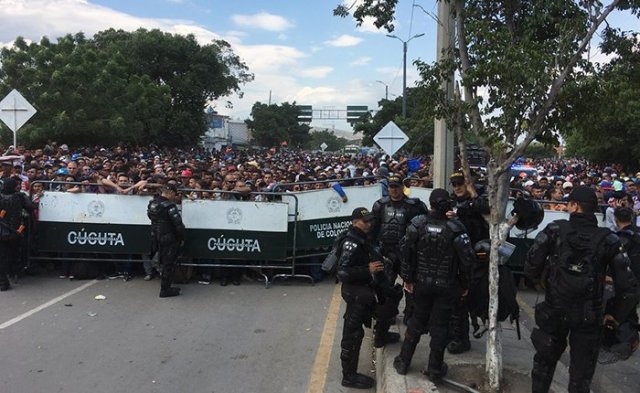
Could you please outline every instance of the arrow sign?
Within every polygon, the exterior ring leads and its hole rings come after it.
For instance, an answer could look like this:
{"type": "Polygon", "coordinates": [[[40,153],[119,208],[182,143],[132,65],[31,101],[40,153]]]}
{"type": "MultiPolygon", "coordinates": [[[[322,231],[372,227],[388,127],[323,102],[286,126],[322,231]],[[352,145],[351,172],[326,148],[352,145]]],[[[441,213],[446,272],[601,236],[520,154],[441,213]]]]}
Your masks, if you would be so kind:
{"type": "Polygon", "coordinates": [[[16,147],[16,136],[18,129],[22,127],[37,111],[18,91],[14,89],[0,102],[0,119],[14,132],[14,147],[16,147]]]}
{"type": "Polygon", "coordinates": [[[323,142],[320,146],[321,150],[324,152],[328,146],[327,144],[323,142]]]}
{"type": "Polygon", "coordinates": [[[401,148],[410,138],[392,121],[390,121],[375,135],[373,139],[379,147],[383,149],[388,154],[391,156],[401,148]]]}

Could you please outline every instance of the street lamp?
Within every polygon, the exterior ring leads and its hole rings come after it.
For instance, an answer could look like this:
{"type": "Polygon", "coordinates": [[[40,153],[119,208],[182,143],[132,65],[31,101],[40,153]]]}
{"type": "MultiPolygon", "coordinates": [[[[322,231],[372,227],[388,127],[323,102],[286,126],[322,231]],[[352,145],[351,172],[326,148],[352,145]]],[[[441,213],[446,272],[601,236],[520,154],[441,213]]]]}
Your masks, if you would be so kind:
{"type": "Polygon", "coordinates": [[[382,81],[378,80],[376,80],[376,82],[381,84],[385,86],[385,100],[389,101],[388,100],[388,96],[389,94],[388,91],[388,85],[382,81]]]}
{"type": "Polygon", "coordinates": [[[403,119],[406,119],[406,101],[407,97],[406,90],[406,63],[407,45],[412,39],[424,36],[424,32],[413,36],[405,41],[395,35],[387,34],[387,37],[393,38],[397,39],[403,43],[403,92],[402,109],[402,113],[403,119]]]}

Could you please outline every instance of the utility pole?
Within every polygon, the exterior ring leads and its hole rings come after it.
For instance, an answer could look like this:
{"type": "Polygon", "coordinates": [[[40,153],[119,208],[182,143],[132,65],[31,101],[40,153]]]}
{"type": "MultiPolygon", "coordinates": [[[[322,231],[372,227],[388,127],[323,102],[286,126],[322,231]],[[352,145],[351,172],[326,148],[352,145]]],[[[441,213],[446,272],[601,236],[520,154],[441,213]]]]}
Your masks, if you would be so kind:
{"type": "Polygon", "coordinates": [[[377,80],[375,81],[385,86],[385,100],[389,101],[388,100],[388,85],[385,83],[379,80],[377,80]]]}
{"type": "MultiPolygon", "coordinates": [[[[432,166],[433,170],[434,188],[448,188],[448,176],[453,172],[454,166],[454,136],[453,132],[447,129],[447,125],[445,119],[435,119],[434,142],[434,156],[432,166]]],[[[439,63],[446,56],[451,56],[450,50],[454,41],[455,27],[454,20],[451,13],[451,6],[449,2],[441,0],[438,3],[437,50],[436,58],[439,63]]],[[[448,99],[452,99],[453,96],[454,80],[453,72],[446,81],[442,82],[441,89],[445,92],[448,99]]]]}
{"type": "Polygon", "coordinates": [[[406,62],[407,48],[408,44],[412,39],[424,36],[424,32],[413,36],[405,41],[394,35],[387,34],[387,37],[393,38],[397,39],[403,43],[403,90],[402,111],[402,115],[403,119],[406,119],[406,103],[407,99],[406,88],[406,62]]]}

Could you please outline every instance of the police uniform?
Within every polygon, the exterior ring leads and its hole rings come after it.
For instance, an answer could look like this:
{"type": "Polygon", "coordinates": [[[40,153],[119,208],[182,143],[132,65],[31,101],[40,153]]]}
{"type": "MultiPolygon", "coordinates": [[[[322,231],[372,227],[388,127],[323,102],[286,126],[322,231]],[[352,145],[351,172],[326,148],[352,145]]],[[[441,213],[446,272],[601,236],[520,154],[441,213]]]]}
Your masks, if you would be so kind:
{"type": "MultiPolygon", "coordinates": [[[[466,229],[471,242],[474,246],[479,242],[489,238],[489,227],[483,215],[491,213],[488,199],[485,194],[473,197],[467,192],[465,196],[460,197],[453,195],[456,208],[456,216],[462,223],[466,229]]],[[[453,354],[458,354],[470,350],[469,331],[469,312],[468,297],[457,296],[450,324],[450,330],[451,342],[448,347],[449,352],[453,354]]],[[[465,176],[460,172],[454,172],[450,177],[450,182],[453,184],[465,182],[465,176]]],[[[473,269],[488,269],[488,264],[476,265],[473,269]]],[[[473,276],[483,276],[484,271],[476,271],[473,276]]]]}
{"type": "MultiPolygon", "coordinates": [[[[181,289],[171,287],[174,272],[177,260],[179,248],[185,237],[185,229],[177,205],[172,201],[161,195],[157,195],[149,202],[147,214],[151,221],[152,249],[152,254],[159,252],[159,261],[161,269],[161,286],[160,297],[166,297],[177,296],[181,289]]],[[[165,185],[165,190],[176,192],[177,190],[175,185],[165,185]]]]}
{"type": "MultiPolygon", "coordinates": [[[[376,295],[373,287],[373,277],[369,270],[370,257],[372,250],[372,246],[368,241],[367,234],[353,226],[349,228],[348,233],[340,248],[340,256],[338,261],[337,276],[342,283],[341,292],[346,304],[346,309],[344,317],[343,333],[341,343],[341,359],[343,374],[342,386],[359,388],[371,388],[374,383],[373,378],[357,373],[359,354],[364,334],[363,325],[369,327],[376,302],[376,295]]],[[[374,218],[366,208],[357,208],[352,214],[352,219],[370,220],[374,218]]]]}
{"type": "Polygon", "coordinates": [[[4,180],[0,197],[0,211],[4,212],[0,218],[0,291],[5,291],[11,288],[8,276],[17,265],[19,258],[19,252],[22,235],[18,230],[22,223],[22,209],[32,212],[33,206],[30,198],[16,189],[21,185],[18,179],[11,177],[4,180]]]}
{"type": "MultiPolygon", "coordinates": [[[[383,285],[388,285],[386,301],[377,307],[375,315],[377,321],[375,329],[374,346],[381,347],[390,342],[395,342],[399,340],[399,336],[395,333],[389,333],[389,329],[398,313],[398,305],[402,297],[402,290],[400,286],[393,288],[400,269],[401,260],[400,241],[405,234],[407,226],[414,217],[427,213],[427,209],[423,202],[416,198],[408,198],[402,194],[402,199],[395,201],[388,197],[384,197],[375,202],[372,208],[372,213],[375,218],[371,234],[377,246],[379,244],[381,255],[391,261],[391,265],[386,267],[386,277],[383,285]]],[[[390,176],[387,180],[390,187],[403,185],[402,180],[397,176],[390,176]]],[[[411,295],[406,296],[405,323],[412,311],[411,295]]]]}
{"type": "Polygon", "coordinates": [[[408,284],[413,284],[415,311],[409,320],[408,325],[400,354],[394,360],[394,366],[399,374],[406,374],[421,335],[428,331],[431,336],[429,359],[426,373],[432,380],[437,381],[446,374],[446,365],[443,360],[446,346],[448,342],[448,326],[454,300],[459,291],[468,289],[470,285],[471,269],[475,261],[475,255],[465,228],[457,219],[447,219],[446,212],[452,209],[449,194],[443,189],[434,189],[430,197],[430,203],[433,210],[427,215],[418,216],[411,221],[402,244],[405,256],[402,262],[401,277],[408,284]]]}
{"type": "Polygon", "coordinates": [[[616,302],[610,313],[617,320],[628,314],[637,302],[637,283],[630,269],[629,257],[623,251],[619,238],[606,228],[599,228],[593,211],[597,210],[597,199],[594,191],[586,187],[577,187],[570,194],[568,200],[580,204],[586,212],[573,212],[568,220],[555,220],[537,235],[527,255],[524,272],[534,283],[545,286],[545,300],[536,306],[535,319],[537,326],[532,332],[531,339],[536,350],[532,373],[532,393],[548,392],[557,362],[566,348],[568,335],[570,347],[569,393],[586,393],[590,391],[591,380],[595,369],[602,336],[602,326],[604,313],[603,294],[605,275],[612,276],[616,293],[616,302]]]}

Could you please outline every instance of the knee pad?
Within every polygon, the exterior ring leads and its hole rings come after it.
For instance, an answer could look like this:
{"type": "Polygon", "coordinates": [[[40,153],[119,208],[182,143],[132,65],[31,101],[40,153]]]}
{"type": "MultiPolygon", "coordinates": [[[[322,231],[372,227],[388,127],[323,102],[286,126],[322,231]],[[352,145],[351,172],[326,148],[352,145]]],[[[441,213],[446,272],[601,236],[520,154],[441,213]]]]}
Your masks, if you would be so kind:
{"type": "Polygon", "coordinates": [[[545,360],[551,362],[557,362],[563,353],[566,346],[566,343],[560,340],[554,336],[538,328],[534,328],[531,334],[531,341],[535,348],[538,355],[545,360]]]}

